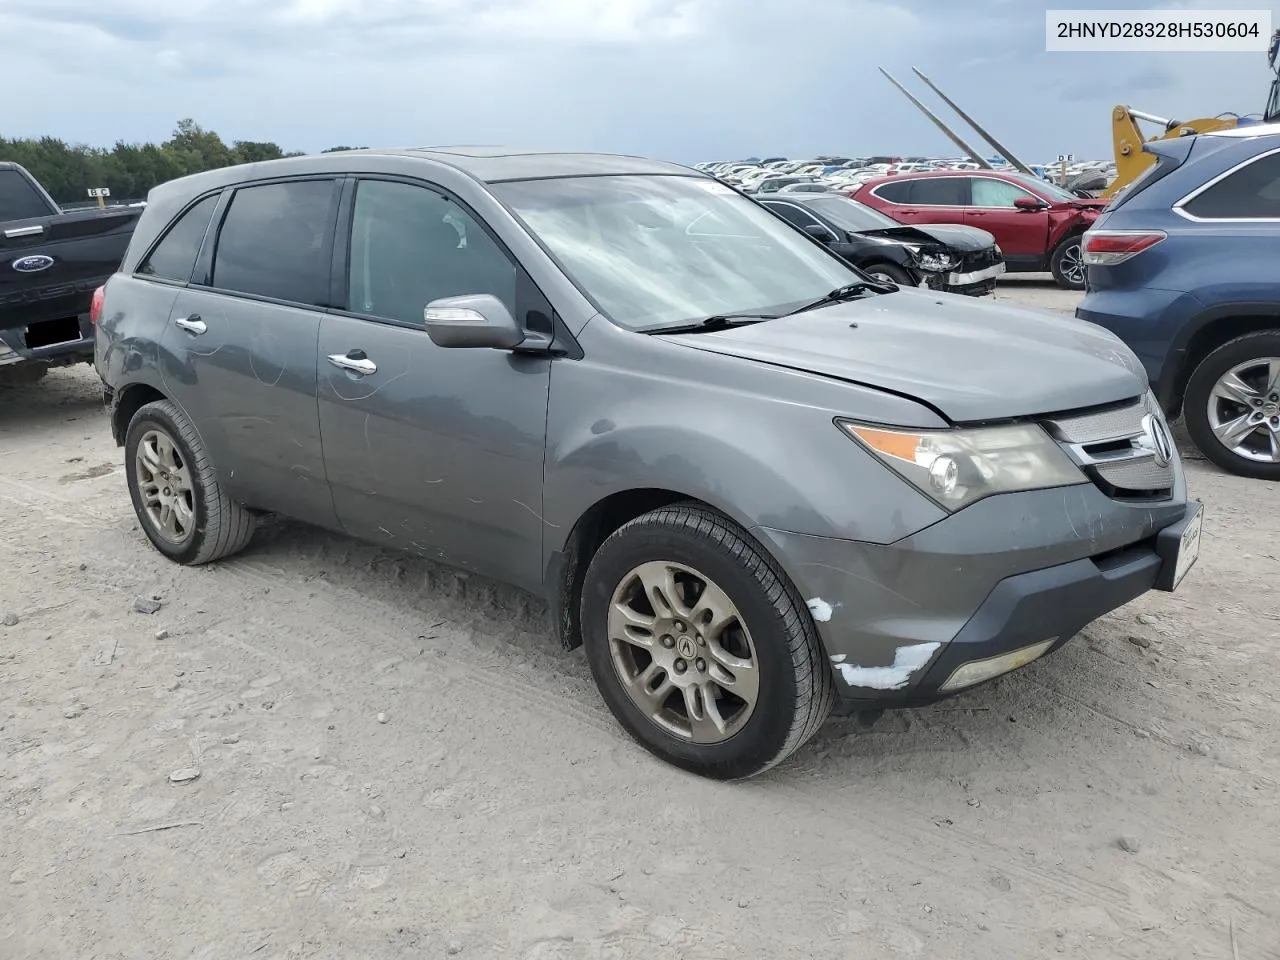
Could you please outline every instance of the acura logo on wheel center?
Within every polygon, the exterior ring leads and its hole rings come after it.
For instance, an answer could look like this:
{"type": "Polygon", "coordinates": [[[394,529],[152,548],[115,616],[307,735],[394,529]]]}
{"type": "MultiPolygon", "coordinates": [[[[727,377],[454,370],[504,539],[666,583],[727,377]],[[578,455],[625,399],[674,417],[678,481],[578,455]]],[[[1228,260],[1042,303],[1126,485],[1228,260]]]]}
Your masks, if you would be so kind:
{"type": "Polygon", "coordinates": [[[696,652],[696,648],[694,640],[687,636],[680,636],[677,641],[677,650],[681,657],[688,659],[693,658],[696,652]]]}

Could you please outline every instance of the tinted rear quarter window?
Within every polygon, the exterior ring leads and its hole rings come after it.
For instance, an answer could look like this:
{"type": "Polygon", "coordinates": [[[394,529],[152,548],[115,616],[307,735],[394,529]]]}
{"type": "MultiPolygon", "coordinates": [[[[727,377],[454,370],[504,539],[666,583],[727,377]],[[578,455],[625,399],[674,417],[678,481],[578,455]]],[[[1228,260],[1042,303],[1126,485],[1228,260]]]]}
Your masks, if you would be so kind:
{"type": "Polygon", "coordinates": [[[904,204],[909,203],[911,183],[908,181],[887,182],[874,189],[874,194],[887,202],[898,204],[904,204]]]}
{"type": "Polygon", "coordinates": [[[215,251],[212,284],[219,289],[298,303],[324,306],[328,298],[329,270],[329,239],[332,227],[335,180],[314,180],[259,185],[237,189],[221,227],[215,251]]]}
{"type": "Polygon", "coordinates": [[[940,178],[921,178],[909,181],[910,189],[911,204],[959,206],[966,204],[965,177],[942,177],[940,178]]]}
{"type": "Polygon", "coordinates": [[[1280,154],[1273,154],[1257,159],[1205,190],[1182,207],[1189,215],[1205,219],[1280,219],[1280,154]]]}
{"type": "Polygon", "coordinates": [[[189,281],[218,197],[216,194],[200,201],[181,215],[138,269],[138,274],[182,282],[189,281]]]}
{"type": "Polygon", "coordinates": [[[38,192],[17,170],[0,170],[0,222],[50,216],[52,212],[38,192]]]}

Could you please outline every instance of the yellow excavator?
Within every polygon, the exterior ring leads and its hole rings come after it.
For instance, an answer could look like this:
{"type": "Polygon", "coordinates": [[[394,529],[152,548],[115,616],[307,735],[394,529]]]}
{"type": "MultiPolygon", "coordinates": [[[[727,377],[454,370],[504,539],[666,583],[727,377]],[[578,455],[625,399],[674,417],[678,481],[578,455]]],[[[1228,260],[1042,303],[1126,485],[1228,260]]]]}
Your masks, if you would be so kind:
{"type": "MultiPolygon", "coordinates": [[[[1147,142],[1216,131],[1259,122],[1255,115],[1243,116],[1227,113],[1217,117],[1181,121],[1163,118],[1118,104],[1112,111],[1112,138],[1117,175],[1101,196],[1110,197],[1130,184],[1154,163],[1155,158],[1142,150],[1142,145],[1147,142]],[[1147,138],[1138,125],[1139,121],[1159,125],[1164,129],[1161,134],[1147,138]]],[[[1270,123],[1280,120],[1280,67],[1276,64],[1280,55],[1280,29],[1273,33],[1268,52],[1269,65],[1275,76],[1271,83],[1267,105],[1261,122],[1270,123]]]]}

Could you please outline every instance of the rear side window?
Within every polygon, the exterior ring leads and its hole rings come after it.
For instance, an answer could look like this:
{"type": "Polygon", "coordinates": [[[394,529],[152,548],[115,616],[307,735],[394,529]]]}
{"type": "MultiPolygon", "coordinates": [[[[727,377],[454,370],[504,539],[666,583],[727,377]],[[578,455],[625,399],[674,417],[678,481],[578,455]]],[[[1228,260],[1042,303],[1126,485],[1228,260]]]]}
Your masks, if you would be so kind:
{"type": "Polygon", "coordinates": [[[0,170],[0,222],[50,216],[52,212],[38,192],[27,179],[16,170],[0,170]]]}
{"type": "Polygon", "coordinates": [[[921,178],[909,181],[911,189],[910,203],[920,205],[962,206],[966,204],[965,177],[941,177],[939,178],[921,178]]]}
{"type": "Polygon", "coordinates": [[[137,272],[142,275],[183,282],[189,281],[218,197],[217,193],[200,201],[182,214],[139,268],[137,272]]]}
{"type": "Polygon", "coordinates": [[[1280,219],[1280,154],[1272,154],[1257,159],[1218,182],[1182,206],[1189,215],[1205,219],[1280,219]]]}
{"type": "Polygon", "coordinates": [[[260,185],[238,189],[221,226],[214,258],[212,284],[215,288],[310,305],[324,306],[328,300],[330,238],[335,194],[335,180],[315,180],[260,185]]]}
{"type": "Polygon", "coordinates": [[[898,204],[905,204],[910,202],[910,189],[912,185],[910,181],[899,181],[882,184],[873,191],[876,196],[887,202],[898,204]]]}

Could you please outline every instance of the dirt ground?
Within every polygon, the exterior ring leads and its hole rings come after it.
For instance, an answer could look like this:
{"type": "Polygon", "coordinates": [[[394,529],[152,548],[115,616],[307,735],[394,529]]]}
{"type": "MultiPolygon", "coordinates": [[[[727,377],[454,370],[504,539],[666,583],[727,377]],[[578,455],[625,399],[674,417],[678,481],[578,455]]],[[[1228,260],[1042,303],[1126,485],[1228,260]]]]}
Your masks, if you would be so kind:
{"type": "MultiPolygon", "coordinates": [[[[1280,486],[1228,477],[1199,460],[1188,463],[1192,492],[1207,504],[1202,560],[1176,595],[1150,595],[1094,624],[1056,656],[939,706],[888,715],[868,732],[836,719],[790,762],[746,785],[708,783],[665,766],[632,743],[602,706],[580,651],[566,654],[551,637],[542,604],[522,594],[336,536],[285,523],[262,532],[244,555],[203,570],[162,561],[137,529],[91,368],[81,367],[0,394],[0,613],[18,621],[0,628],[0,957],[4,960],[294,958],[708,958],[1026,960],[1042,957],[1280,959],[1280,602],[1280,486]],[[157,613],[136,612],[137,599],[161,601],[157,613]]],[[[1039,280],[1006,282],[1001,298],[1069,312],[1074,299],[1039,280]]]]}

